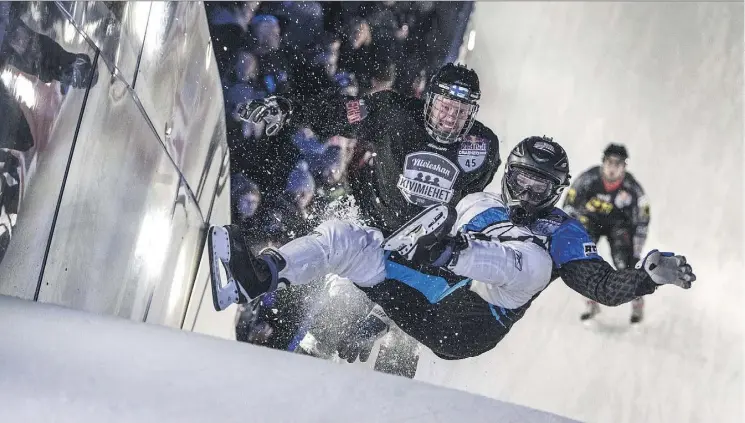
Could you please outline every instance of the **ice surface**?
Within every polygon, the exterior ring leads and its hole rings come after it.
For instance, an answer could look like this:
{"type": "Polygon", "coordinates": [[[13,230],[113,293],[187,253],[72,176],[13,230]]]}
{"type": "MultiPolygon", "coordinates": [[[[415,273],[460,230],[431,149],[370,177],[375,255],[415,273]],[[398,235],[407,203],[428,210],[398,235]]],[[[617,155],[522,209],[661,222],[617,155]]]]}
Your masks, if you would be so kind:
{"type": "Polygon", "coordinates": [[[159,326],[82,312],[51,305],[0,296],[0,422],[68,422],[72,423],[159,422],[199,423],[260,422],[284,423],[307,422],[383,422],[387,423],[452,422],[571,422],[564,418],[478,396],[349,366],[159,326]]]}
{"type": "MultiPolygon", "coordinates": [[[[566,146],[573,175],[599,163],[602,149],[610,142],[626,143],[630,153],[629,168],[645,188],[651,201],[652,218],[647,247],[685,253],[699,277],[694,288],[688,291],[666,286],[647,298],[646,320],[638,330],[628,328],[630,305],[602,310],[599,329],[587,329],[577,321],[583,307],[582,298],[558,281],[542,294],[508,337],[494,351],[475,359],[458,362],[424,360],[416,378],[592,422],[743,422],[743,182],[743,3],[561,2],[479,2],[475,12],[476,46],[469,64],[479,71],[483,94],[479,118],[501,137],[503,157],[524,136],[546,134],[566,146]]],[[[602,245],[600,251],[609,258],[607,246],[602,245]]]]}

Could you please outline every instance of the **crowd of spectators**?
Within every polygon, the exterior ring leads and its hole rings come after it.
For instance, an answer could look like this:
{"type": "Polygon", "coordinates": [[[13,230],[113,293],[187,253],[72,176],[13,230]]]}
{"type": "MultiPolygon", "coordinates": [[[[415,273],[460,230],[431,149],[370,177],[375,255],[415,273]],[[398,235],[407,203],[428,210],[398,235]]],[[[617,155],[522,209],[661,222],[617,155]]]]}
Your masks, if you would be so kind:
{"type": "Polygon", "coordinates": [[[210,31],[223,87],[228,142],[231,152],[231,197],[233,222],[252,228],[248,233],[254,248],[283,243],[306,232],[328,213],[328,205],[349,202],[347,182],[349,174],[366,163],[364,151],[359,151],[356,140],[339,136],[320,140],[310,128],[288,125],[273,138],[263,135],[264,127],[239,120],[236,113],[237,105],[251,100],[288,93],[304,98],[335,94],[359,96],[389,88],[409,96],[420,97],[431,74],[443,64],[455,59],[472,7],[472,2],[287,2],[207,2],[206,7],[210,31]]]}

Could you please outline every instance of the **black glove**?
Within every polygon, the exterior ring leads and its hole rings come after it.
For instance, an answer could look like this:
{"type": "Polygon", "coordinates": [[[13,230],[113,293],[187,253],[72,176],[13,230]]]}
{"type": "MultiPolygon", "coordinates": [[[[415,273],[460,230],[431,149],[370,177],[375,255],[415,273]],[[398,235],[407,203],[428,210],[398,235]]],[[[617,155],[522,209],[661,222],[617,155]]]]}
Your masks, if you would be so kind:
{"type": "Polygon", "coordinates": [[[383,310],[379,305],[375,305],[368,315],[362,319],[348,336],[340,341],[337,347],[338,357],[352,364],[359,357],[360,362],[366,362],[370,355],[374,343],[388,332],[389,326],[388,319],[383,310]]]}
{"type": "Polygon", "coordinates": [[[263,120],[266,124],[265,135],[272,136],[276,135],[283,126],[290,120],[293,110],[292,103],[286,98],[279,96],[271,96],[261,100],[253,100],[244,104],[239,104],[237,112],[239,117],[243,120],[256,124],[263,120]]]}
{"type": "Polygon", "coordinates": [[[411,260],[414,264],[438,267],[443,267],[453,262],[453,259],[463,250],[468,247],[468,239],[466,235],[458,233],[454,236],[438,234],[429,234],[417,239],[415,252],[411,260]]]}
{"type": "Polygon", "coordinates": [[[669,252],[660,252],[656,249],[649,252],[642,262],[635,264],[637,269],[643,268],[657,285],[672,284],[688,290],[696,279],[691,267],[684,256],[679,255],[669,252]]]}

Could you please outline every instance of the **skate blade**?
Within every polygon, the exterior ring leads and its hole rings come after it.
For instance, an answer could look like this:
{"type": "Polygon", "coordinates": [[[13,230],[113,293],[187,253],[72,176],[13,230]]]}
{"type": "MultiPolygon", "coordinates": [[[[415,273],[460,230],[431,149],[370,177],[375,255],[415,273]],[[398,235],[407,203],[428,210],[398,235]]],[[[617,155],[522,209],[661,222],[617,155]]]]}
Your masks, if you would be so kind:
{"type": "Polygon", "coordinates": [[[230,261],[230,242],[228,232],[224,227],[218,226],[212,226],[209,231],[208,243],[210,267],[210,282],[212,293],[213,305],[216,311],[221,311],[238,302],[239,297],[237,284],[231,274],[228,265],[230,261]]]}
{"type": "Polygon", "coordinates": [[[424,210],[383,241],[382,248],[387,251],[395,251],[403,256],[407,256],[412,253],[416,245],[418,239],[433,232],[442,226],[449,216],[449,210],[447,206],[443,205],[437,205],[424,210]]]}

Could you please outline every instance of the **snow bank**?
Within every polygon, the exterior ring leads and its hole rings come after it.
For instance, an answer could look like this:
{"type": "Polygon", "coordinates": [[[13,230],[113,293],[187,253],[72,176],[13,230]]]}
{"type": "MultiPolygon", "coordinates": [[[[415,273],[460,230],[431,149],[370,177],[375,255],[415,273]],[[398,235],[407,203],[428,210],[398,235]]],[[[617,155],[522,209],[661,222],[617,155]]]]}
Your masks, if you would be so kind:
{"type": "Polygon", "coordinates": [[[463,392],[373,372],[356,366],[347,366],[178,330],[0,296],[0,421],[37,422],[216,422],[480,422],[569,422],[565,418],[463,392]]]}

